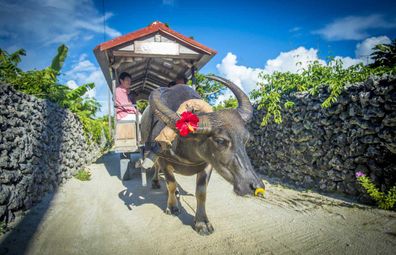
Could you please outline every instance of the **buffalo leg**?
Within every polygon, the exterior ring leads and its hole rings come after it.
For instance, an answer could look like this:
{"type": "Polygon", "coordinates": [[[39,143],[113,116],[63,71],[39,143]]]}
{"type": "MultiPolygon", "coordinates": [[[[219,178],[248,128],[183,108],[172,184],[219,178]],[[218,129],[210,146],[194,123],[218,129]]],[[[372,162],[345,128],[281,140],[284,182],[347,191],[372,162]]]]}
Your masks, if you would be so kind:
{"type": "Polygon", "coordinates": [[[213,226],[209,221],[207,216],[205,207],[206,199],[206,193],[207,187],[212,170],[212,167],[209,165],[205,170],[197,174],[196,192],[197,208],[195,218],[195,230],[201,235],[207,235],[211,234],[214,230],[213,226]]]}
{"type": "Polygon", "coordinates": [[[161,187],[159,179],[159,168],[154,168],[154,174],[152,180],[152,189],[160,189],[161,187]]]}
{"type": "Polygon", "coordinates": [[[176,215],[180,213],[180,210],[178,206],[178,201],[175,194],[177,185],[173,172],[174,170],[172,166],[168,164],[164,169],[168,192],[167,209],[166,208],[165,213],[170,214],[174,214],[176,215]]]}

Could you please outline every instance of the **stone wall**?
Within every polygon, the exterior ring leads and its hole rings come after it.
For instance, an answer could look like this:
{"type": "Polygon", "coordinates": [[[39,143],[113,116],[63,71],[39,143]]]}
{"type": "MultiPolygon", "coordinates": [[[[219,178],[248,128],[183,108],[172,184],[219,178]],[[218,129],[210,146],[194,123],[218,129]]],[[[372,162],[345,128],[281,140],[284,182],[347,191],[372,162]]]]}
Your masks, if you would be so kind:
{"type": "Polygon", "coordinates": [[[283,120],[281,124],[272,123],[262,128],[258,127],[266,110],[255,110],[253,120],[250,124],[249,128],[255,139],[248,145],[248,153],[255,168],[260,172],[268,176],[279,178],[285,182],[308,188],[328,192],[337,192],[355,196],[363,194],[362,188],[356,183],[355,172],[362,171],[372,178],[383,191],[396,184],[396,76],[371,77],[364,83],[349,85],[331,108],[323,109],[320,105],[329,94],[325,87],[321,87],[319,96],[312,96],[307,93],[293,93],[282,98],[282,102],[289,100],[295,102],[295,107],[282,111],[283,120]]]}
{"type": "Polygon", "coordinates": [[[88,144],[82,130],[82,125],[75,115],[51,102],[15,91],[11,86],[0,84],[0,220],[8,222],[14,219],[15,214],[29,208],[43,197],[47,191],[54,191],[63,182],[77,171],[97,158],[100,153],[99,146],[88,144]]]}

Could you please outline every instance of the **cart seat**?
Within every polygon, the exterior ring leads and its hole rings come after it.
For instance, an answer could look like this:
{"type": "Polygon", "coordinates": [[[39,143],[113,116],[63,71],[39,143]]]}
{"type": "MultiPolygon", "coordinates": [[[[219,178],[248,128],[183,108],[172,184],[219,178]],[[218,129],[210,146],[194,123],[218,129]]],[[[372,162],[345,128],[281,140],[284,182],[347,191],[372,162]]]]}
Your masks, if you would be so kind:
{"type": "Polygon", "coordinates": [[[115,139],[115,151],[122,152],[134,152],[138,151],[138,127],[137,129],[138,122],[134,120],[117,120],[116,126],[115,139]]]}

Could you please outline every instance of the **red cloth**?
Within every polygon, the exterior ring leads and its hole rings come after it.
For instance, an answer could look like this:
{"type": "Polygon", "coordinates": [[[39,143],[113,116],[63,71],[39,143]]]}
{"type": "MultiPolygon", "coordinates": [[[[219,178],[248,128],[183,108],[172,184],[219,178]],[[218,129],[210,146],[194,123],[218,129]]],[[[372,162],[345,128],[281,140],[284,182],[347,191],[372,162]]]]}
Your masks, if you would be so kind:
{"type": "Polygon", "coordinates": [[[120,86],[116,88],[116,90],[115,94],[116,94],[115,98],[116,112],[116,116],[117,120],[119,120],[123,118],[129,114],[136,114],[137,112],[136,108],[133,106],[131,101],[128,95],[128,91],[127,89],[120,86]]]}

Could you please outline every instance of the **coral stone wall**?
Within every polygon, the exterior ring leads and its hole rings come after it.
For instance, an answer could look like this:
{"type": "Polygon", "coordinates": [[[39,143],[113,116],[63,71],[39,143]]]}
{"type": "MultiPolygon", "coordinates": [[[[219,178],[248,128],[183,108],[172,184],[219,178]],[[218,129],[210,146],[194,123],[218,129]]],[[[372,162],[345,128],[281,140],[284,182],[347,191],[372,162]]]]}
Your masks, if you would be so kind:
{"type": "Polygon", "coordinates": [[[321,87],[319,96],[313,96],[307,93],[293,93],[282,98],[282,102],[289,100],[295,102],[295,106],[282,112],[283,120],[281,124],[272,123],[265,127],[259,128],[265,110],[255,110],[253,119],[249,128],[255,139],[248,145],[248,153],[255,168],[260,172],[266,175],[280,178],[285,181],[307,188],[312,188],[328,192],[339,192],[354,196],[362,194],[362,189],[356,182],[355,171],[364,171],[383,191],[396,183],[396,76],[386,76],[380,77],[373,77],[362,83],[349,85],[332,107],[325,109],[321,108],[321,103],[330,95],[325,87],[321,87]]]}
{"type": "Polygon", "coordinates": [[[51,102],[15,91],[11,86],[0,84],[0,220],[8,222],[14,219],[16,213],[29,208],[43,197],[46,192],[56,190],[59,184],[71,177],[73,173],[97,158],[100,153],[100,148],[94,144],[88,145],[82,129],[82,125],[75,115],[51,102]]]}

